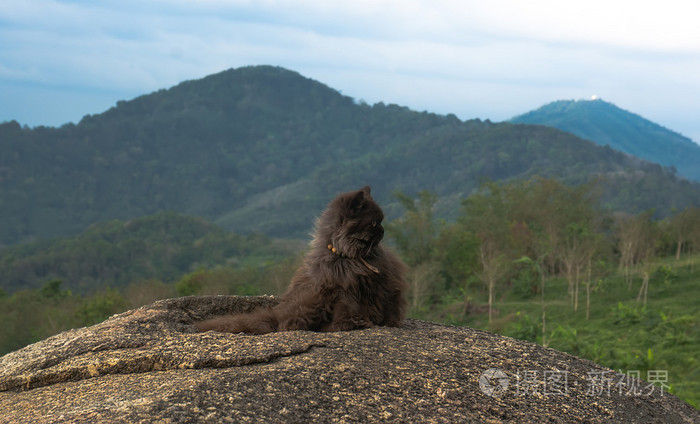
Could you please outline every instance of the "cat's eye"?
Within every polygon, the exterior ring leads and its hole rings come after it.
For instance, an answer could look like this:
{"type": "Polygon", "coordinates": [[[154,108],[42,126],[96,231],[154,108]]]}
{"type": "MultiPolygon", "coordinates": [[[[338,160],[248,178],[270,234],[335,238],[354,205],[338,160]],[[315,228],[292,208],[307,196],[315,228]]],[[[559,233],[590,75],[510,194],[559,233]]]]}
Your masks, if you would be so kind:
{"type": "Polygon", "coordinates": [[[376,227],[377,223],[376,221],[372,221],[371,223],[372,227],[376,227]]]}

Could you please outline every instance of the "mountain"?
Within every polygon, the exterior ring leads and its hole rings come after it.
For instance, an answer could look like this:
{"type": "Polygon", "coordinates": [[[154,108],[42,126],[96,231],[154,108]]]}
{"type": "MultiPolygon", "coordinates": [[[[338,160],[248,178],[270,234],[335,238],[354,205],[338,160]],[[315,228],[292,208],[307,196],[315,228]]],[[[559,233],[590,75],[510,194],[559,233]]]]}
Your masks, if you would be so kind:
{"type": "Polygon", "coordinates": [[[601,145],[608,145],[613,148],[662,165],[676,168],[682,176],[700,182],[700,146],[688,138],[669,130],[638,115],[622,109],[611,103],[597,99],[588,101],[584,100],[577,101],[573,100],[552,102],[538,109],[513,118],[508,122],[550,126],[573,134],[601,145]]]}
{"type": "Polygon", "coordinates": [[[700,185],[675,176],[670,170],[552,128],[475,120],[462,122],[453,115],[442,116],[381,103],[373,105],[361,104],[329,87],[288,70],[268,65],[233,69],[123,102],[101,114],[85,116],[79,123],[55,127],[26,128],[13,121],[0,124],[0,245],[81,233],[91,224],[115,219],[128,220],[166,210],[200,217],[240,234],[260,232],[273,236],[306,238],[314,219],[337,192],[372,185],[374,196],[385,208],[388,218],[396,217],[401,210],[392,193],[399,189],[410,195],[422,190],[431,190],[441,197],[438,214],[448,218],[457,214],[461,199],[469,195],[483,179],[500,180],[535,176],[556,177],[571,185],[599,179],[606,206],[634,212],[655,207],[658,217],[700,202],[700,185]]]}

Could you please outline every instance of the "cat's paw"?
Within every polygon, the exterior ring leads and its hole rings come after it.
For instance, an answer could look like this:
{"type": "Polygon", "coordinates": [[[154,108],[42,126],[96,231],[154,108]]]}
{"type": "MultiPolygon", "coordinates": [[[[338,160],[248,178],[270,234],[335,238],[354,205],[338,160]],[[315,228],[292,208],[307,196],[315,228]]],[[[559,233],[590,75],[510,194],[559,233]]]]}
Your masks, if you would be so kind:
{"type": "Polygon", "coordinates": [[[355,317],[339,320],[333,322],[324,329],[326,331],[347,331],[359,329],[369,328],[375,325],[366,319],[355,317]]]}
{"type": "Polygon", "coordinates": [[[353,318],[351,319],[355,327],[355,328],[359,329],[364,328],[369,328],[374,326],[374,324],[370,321],[366,319],[362,318],[353,318]]]}
{"type": "Polygon", "coordinates": [[[291,318],[283,321],[279,323],[279,331],[285,331],[306,330],[309,328],[309,324],[306,320],[296,317],[298,318],[291,318]]]}

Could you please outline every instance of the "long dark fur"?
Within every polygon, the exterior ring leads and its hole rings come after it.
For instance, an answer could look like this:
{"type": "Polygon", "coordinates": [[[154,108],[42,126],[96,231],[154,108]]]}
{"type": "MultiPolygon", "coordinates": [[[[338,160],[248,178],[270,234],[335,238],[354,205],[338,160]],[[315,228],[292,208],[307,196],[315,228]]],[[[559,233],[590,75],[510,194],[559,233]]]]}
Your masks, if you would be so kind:
{"type": "Polygon", "coordinates": [[[242,332],[254,334],[295,330],[334,331],[352,330],[374,326],[399,326],[404,317],[405,305],[404,264],[380,243],[385,233],[382,226],[383,212],[371,197],[369,186],[360,190],[341,194],[334,199],[318,219],[310,250],[281,299],[279,304],[271,308],[260,308],[250,313],[218,317],[196,323],[200,331],[242,332]]]}

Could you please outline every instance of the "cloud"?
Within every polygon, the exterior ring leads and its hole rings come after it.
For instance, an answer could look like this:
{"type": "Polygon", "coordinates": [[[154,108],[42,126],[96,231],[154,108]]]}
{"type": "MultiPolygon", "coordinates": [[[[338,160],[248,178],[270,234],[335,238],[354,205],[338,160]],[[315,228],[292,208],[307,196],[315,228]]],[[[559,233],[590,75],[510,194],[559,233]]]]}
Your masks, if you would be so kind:
{"type": "MultiPolygon", "coordinates": [[[[88,93],[99,94],[101,108],[110,95],[112,103],[229,68],[254,64],[270,64],[284,66],[321,81],[355,98],[404,104],[416,109],[501,120],[559,98],[585,98],[593,93],[650,118],[662,120],[674,116],[689,116],[685,110],[699,110],[700,31],[694,21],[692,1],[670,0],[664,2],[591,0],[584,2],[494,0],[487,2],[456,0],[296,0],[104,0],[98,1],[4,0],[0,4],[0,84],[14,87],[12,93],[19,95],[21,86],[33,86],[32,98],[39,96],[38,87],[48,87],[65,102],[71,92],[87,96],[74,103],[87,106],[88,93]]],[[[0,120],[19,118],[6,103],[0,110],[0,120]]],[[[51,118],[50,122],[80,119],[74,114],[51,118]]],[[[25,120],[43,124],[50,121],[36,115],[25,120]]],[[[23,118],[40,108],[24,107],[23,118]]],[[[18,101],[7,97],[0,102],[18,101]]],[[[87,109],[82,114],[100,111],[87,109]]]]}

